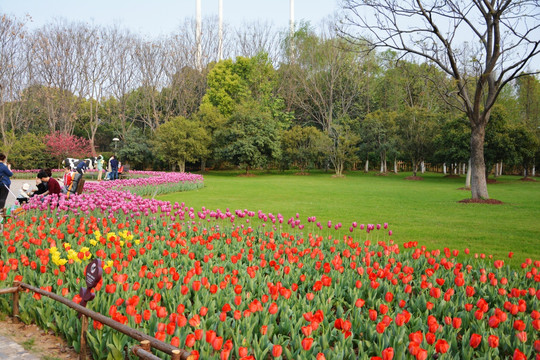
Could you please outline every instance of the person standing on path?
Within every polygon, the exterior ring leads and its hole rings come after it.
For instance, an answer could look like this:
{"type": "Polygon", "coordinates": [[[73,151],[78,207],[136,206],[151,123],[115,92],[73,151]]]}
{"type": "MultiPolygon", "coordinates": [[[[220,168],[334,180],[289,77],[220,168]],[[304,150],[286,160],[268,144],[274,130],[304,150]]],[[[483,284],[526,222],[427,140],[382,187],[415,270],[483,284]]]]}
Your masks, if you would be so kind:
{"type": "Polygon", "coordinates": [[[104,160],[102,155],[99,155],[97,158],[96,163],[98,172],[97,181],[101,181],[102,179],[103,168],[104,160]]]}
{"type": "Polygon", "coordinates": [[[118,169],[119,163],[115,155],[113,155],[110,160],[111,172],[111,180],[115,180],[118,179],[118,169]]]}
{"type": "Polygon", "coordinates": [[[10,178],[13,174],[11,170],[11,165],[7,163],[7,159],[6,154],[0,153],[0,183],[1,181],[0,188],[0,207],[2,216],[5,222],[5,219],[7,214],[7,210],[5,207],[7,197],[9,193],[9,188],[11,184],[11,180],[10,178]]]}

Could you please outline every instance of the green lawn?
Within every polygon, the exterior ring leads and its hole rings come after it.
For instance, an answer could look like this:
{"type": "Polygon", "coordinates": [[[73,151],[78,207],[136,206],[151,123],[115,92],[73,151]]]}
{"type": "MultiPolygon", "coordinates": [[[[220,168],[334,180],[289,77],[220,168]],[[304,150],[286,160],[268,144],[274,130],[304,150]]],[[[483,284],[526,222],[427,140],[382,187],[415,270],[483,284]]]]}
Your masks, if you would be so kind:
{"type": "Polygon", "coordinates": [[[307,224],[307,216],[314,216],[325,225],[328,220],[342,223],[346,230],[354,220],[360,223],[388,223],[396,242],[416,241],[430,248],[470,249],[471,253],[483,253],[506,259],[509,251],[515,252],[514,259],[511,263],[515,265],[527,258],[540,259],[540,182],[521,182],[518,177],[504,176],[498,179],[498,183],[488,185],[490,197],[503,201],[503,205],[460,204],[459,200],[470,197],[470,191],[457,190],[464,185],[464,178],[446,178],[441,174],[424,174],[424,181],[403,180],[411,173],[383,176],[350,171],[345,178],[333,178],[330,173],[314,173],[308,176],[274,173],[259,172],[253,177],[237,176],[242,172],[210,172],[204,174],[205,187],[197,191],[164,195],[158,199],[181,202],[197,210],[204,206],[210,209],[244,209],[282,214],[287,219],[299,212],[302,222],[307,224]]]}

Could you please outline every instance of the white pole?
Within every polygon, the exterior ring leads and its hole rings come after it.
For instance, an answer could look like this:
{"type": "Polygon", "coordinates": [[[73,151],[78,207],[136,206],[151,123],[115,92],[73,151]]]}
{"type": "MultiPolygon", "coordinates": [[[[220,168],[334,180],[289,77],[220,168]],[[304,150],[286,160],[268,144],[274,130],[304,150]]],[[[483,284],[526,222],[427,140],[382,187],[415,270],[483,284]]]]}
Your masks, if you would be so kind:
{"type": "Polygon", "coordinates": [[[221,61],[223,57],[223,0],[219,0],[218,10],[219,18],[219,33],[218,52],[218,61],[221,61]]]}
{"type": "Polygon", "coordinates": [[[294,0],[290,0],[290,33],[291,39],[294,33],[294,0]]]}
{"type": "Polygon", "coordinates": [[[202,28],[201,2],[201,0],[196,0],[196,34],[197,52],[196,56],[197,66],[199,70],[202,70],[202,60],[201,62],[202,54],[202,46],[201,42],[202,28]]]}

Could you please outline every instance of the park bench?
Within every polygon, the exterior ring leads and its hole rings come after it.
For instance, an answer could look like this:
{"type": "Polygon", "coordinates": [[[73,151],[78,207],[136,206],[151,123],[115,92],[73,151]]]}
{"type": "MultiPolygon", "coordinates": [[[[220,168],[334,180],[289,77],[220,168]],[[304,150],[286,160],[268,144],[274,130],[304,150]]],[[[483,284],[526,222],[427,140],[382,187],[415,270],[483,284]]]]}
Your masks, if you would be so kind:
{"type": "Polygon", "coordinates": [[[129,164],[125,164],[124,166],[123,164],[123,171],[120,173],[119,171],[118,178],[120,179],[124,179],[128,178],[128,176],[130,168],[129,164]]]}

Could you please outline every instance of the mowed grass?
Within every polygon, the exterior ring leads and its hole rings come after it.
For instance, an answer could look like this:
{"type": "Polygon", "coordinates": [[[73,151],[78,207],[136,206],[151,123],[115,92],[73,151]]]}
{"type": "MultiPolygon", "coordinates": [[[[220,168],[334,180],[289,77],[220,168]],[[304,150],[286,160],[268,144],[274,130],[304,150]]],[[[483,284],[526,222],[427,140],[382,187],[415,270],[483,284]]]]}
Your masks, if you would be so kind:
{"type": "Polygon", "coordinates": [[[350,172],[343,178],[334,178],[331,173],[316,172],[306,176],[282,173],[254,172],[256,176],[248,177],[239,176],[242,172],[209,172],[204,174],[205,188],[196,191],[163,195],[159,199],[182,203],[199,211],[203,206],[209,209],[245,209],[283,215],[285,220],[299,213],[302,221],[306,226],[304,232],[314,230],[307,226],[307,216],[314,216],[325,226],[321,235],[336,234],[327,230],[326,224],[329,219],[334,224],[343,223],[342,234],[348,233],[348,229],[352,222],[377,224],[388,223],[393,232],[392,239],[399,244],[414,240],[430,249],[442,248],[458,249],[462,253],[465,248],[469,248],[472,254],[484,254],[504,259],[515,266],[527,258],[540,259],[540,182],[523,182],[516,176],[504,176],[497,179],[497,183],[488,185],[488,190],[491,198],[503,201],[504,205],[462,204],[457,201],[470,197],[470,191],[459,190],[464,184],[464,178],[446,178],[442,174],[426,173],[421,181],[404,180],[412,173],[401,173],[397,175],[378,176],[373,173],[350,172]],[[514,252],[514,259],[508,259],[509,251],[514,252]]]}

